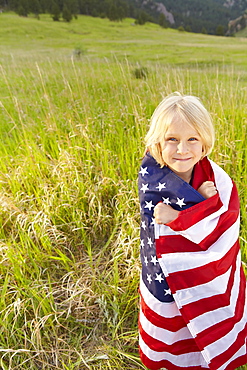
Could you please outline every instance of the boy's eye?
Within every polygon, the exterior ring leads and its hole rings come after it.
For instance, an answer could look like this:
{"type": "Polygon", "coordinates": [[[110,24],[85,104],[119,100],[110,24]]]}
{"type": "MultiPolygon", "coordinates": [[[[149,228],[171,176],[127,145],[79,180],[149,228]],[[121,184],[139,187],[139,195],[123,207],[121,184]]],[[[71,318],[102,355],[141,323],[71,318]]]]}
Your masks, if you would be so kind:
{"type": "MultiPolygon", "coordinates": [[[[164,140],[174,142],[176,142],[180,140],[175,137],[168,137],[164,140]]],[[[192,137],[188,139],[188,141],[193,142],[194,141],[198,141],[198,138],[196,137],[192,137]]]]}

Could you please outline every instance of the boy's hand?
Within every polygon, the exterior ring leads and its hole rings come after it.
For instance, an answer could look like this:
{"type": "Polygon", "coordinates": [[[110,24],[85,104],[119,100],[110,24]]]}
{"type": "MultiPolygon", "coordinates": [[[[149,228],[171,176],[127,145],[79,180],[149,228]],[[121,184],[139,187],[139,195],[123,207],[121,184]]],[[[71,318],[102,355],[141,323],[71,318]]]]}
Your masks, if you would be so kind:
{"type": "Polygon", "coordinates": [[[213,196],[217,193],[217,190],[213,182],[211,181],[206,181],[198,188],[198,192],[205,198],[207,199],[213,196]]]}
{"type": "Polygon", "coordinates": [[[164,224],[168,223],[172,221],[178,217],[179,211],[174,210],[171,206],[162,203],[158,203],[155,207],[154,209],[154,213],[155,221],[157,224],[164,224]]]}

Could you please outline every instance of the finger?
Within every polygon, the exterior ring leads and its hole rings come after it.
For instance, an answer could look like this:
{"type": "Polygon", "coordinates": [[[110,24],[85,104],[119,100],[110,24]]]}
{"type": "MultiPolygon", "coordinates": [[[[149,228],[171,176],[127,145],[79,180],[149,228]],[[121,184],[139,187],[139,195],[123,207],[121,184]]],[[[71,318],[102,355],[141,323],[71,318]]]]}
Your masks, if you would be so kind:
{"type": "Polygon", "coordinates": [[[155,208],[159,208],[163,206],[164,204],[161,202],[160,202],[156,204],[155,208]]]}
{"type": "Polygon", "coordinates": [[[211,181],[207,181],[203,183],[202,186],[209,187],[216,186],[213,184],[215,183],[211,181]]]}
{"type": "Polygon", "coordinates": [[[217,189],[212,189],[211,192],[212,196],[213,195],[217,194],[217,189]]]}
{"type": "Polygon", "coordinates": [[[155,218],[155,222],[158,224],[161,224],[162,223],[160,219],[159,218],[155,218]]]}

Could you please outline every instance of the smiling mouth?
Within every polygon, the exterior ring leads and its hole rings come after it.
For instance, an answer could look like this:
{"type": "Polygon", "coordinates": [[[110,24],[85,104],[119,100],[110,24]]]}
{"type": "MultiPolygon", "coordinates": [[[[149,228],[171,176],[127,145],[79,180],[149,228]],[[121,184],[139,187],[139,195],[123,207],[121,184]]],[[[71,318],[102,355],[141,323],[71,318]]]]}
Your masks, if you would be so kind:
{"type": "Polygon", "coordinates": [[[192,158],[174,158],[175,160],[182,161],[187,161],[191,159],[192,158]]]}

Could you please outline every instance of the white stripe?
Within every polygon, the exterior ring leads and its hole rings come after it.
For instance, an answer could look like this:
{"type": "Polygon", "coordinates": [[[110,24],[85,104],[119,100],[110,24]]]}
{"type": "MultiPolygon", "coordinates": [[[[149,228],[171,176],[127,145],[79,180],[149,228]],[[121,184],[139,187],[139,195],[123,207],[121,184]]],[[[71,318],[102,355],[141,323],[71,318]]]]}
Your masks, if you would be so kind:
{"type": "Polygon", "coordinates": [[[208,346],[204,348],[203,352],[211,359],[226,351],[237,339],[238,334],[243,330],[247,322],[247,301],[245,301],[244,313],[243,314],[242,320],[236,323],[231,331],[224,336],[222,337],[218,340],[208,345],[208,346]]]}
{"type": "Polygon", "coordinates": [[[241,268],[241,256],[239,251],[237,259],[237,265],[234,278],[234,282],[231,293],[230,302],[228,306],[221,307],[215,310],[207,312],[191,320],[189,324],[187,325],[189,329],[194,337],[200,332],[218,323],[231,317],[234,317],[235,313],[235,309],[239,293],[239,289],[241,268]]]}
{"type": "Polygon", "coordinates": [[[211,160],[209,160],[210,163],[214,172],[216,185],[220,198],[222,202],[227,208],[228,210],[228,205],[230,201],[233,185],[232,181],[229,175],[219,166],[214,162],[211,160]]]}
{"type": "Polygon", "coordinates": [[[186,326],[180,329],[175,332],[173,332],[169,330],[158,327],[150,322],[145,316],[141,309],[140,311],[139,318],[139,320],[141,325],[145,332],[153,338],[158,340],[168,345],[171,345],[179,341],[188,339],[192,339],[191,333],[190,332],[186,326]]]}
{"type": "Polygon", "coordinates": [[[160,236],[177,235],[181,235],[177,232],[176,232],[166,225],[162,224],[163,225],[157,224],[155,221],[154,225],[154,229],[155,239],[159,239],[160,236]]]}
{"type": "MultiPolygon", "coordinates": [[[[159,259],[160,264],[164,274],[167,276],[171,273],[179,271],[184,271],[195,268],[203,266],[211,262],[217,261],[221,259],[229,250],[236,242],[238,239],[239,224],[240,218],[238,218],[234,224],[221,235],[217,241],[213,244],[205,251],[193,252],[171,253],[162,255],[159,259]]],[[[198,233],[200,233],[200,229],[198,229],[198,233]]]]}
{"type": "MultiPolygon", "coordinates": [[[[206,237],[215,230],[219,221],[219,217],[227,210],[223,205],[219,210],[215,212],[204,218],[185,230],[177,231],[172,230],[171,228],[165,225],[157,225],[155,228],[155,239],[159,239],[160,236],[173,235],[180,235],[193,242],[197,244],[199,243],[206,237]],[[200,232],[197,231],[200,230],[200,232]]],[[[188,213],[188,217],[190,217],[189,215],[188,213]]]]}
{"type": "Polygon", "coordinates": [[[152,295],[141,278],[140,281],[140,292],[145,302],[150,309],[155,312],[159,315],[165,318],[172,318],[177,316],[181,316],[181,314],[177,307],[175,301],[171,302],[161,302],[152,295]]]}
{"type": "Polygon", "coordinates": [[[225,273],[217,277],[209,282],[185,289],[175,291],[177,292],[173,296],[178,305],[179,310],[186,305],[200,300],[206,298],[221,294],[226,293],[228,283],[230,274],[232,269],[231,266],[225,273]]]}
{"type": "Polygon", "coordinates": [[[183,368],[187,367],[189,368],[193,366],[200,366],[205,368],[209,368],[207,364],[202,356],[200,352],[192,352],[179,355],[173,355],[167,352],[157,352],[150,349],[140,337],[139,340],[139,344],[142,351],[149,359],[155,362],[166,360],[172,363],[173,365],[182,367],[183,368]]]}

